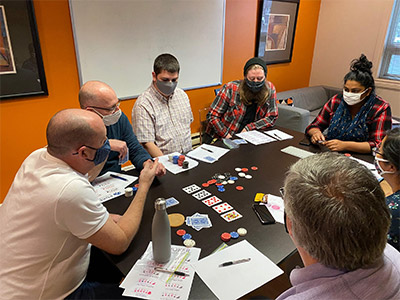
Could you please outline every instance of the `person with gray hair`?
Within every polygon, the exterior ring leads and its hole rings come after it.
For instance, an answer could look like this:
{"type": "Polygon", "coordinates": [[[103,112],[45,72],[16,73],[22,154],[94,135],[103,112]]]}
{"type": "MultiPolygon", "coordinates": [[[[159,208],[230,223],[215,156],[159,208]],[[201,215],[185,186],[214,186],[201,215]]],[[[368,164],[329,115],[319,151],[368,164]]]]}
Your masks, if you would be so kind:
{"type": "Polygon", "coordinates": [[[384,194],[373,174],[364,166],[345,156],[333,153],[324,153],[311,156],[301,160],[291,166],[284,183],[285,219],[288,232],[297,248],[305,267],[293,270],[290,275],[292,287],[278,297],[279,300],[286,299],[400,299],[400,253],[386,242],[386,237],[390,223],[390,214],[386,205],[384,194]]]}
{"type": "Polygon", "coordinates": [[[98,198],[86,175],[93,167],[102,163],[107,157],[110,150],[110,145],[106,135],[106,129],[101,118],[95,113],[80,109],[67,109],[59,112],[52,117],[48,124],[46,133],[48,146],[35,151],[27,157],[18,171],[11,187],[0,209],[0,248],[2,252],[0,256],[0,299],[38,299],[91,298],[114,299],[122,297],[122,290],[118,288],[118,284],[104,284],[86,281],[91,245],[113,254],[121,254],[127,249],[139,228],[148,190],[155,176],[158,165],[158,159],[152,164],[146,164],[140,174],[140,185],[133,200],[123,216],[109,214],[98,198]]]}

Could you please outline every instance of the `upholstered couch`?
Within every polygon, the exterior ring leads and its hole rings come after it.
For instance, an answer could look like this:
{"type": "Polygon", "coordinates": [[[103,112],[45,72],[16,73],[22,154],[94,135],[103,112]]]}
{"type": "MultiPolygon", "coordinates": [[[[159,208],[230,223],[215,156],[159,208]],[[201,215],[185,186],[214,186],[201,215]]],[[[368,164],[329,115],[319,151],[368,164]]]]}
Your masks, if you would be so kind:
{"type": "Polygon", "coordinates": [[[337,88],[325,86],[314,86],[310,87],[302,88],[277,93],[277,100],[284,100],[292,97],[294,106],[289,106],[282,104],[278,104],[279,116],[275,125],[301,132],[304,132],[305,128],[312,122],[326,102],[334,95],[341,92],[341,90],[337,88]]]}

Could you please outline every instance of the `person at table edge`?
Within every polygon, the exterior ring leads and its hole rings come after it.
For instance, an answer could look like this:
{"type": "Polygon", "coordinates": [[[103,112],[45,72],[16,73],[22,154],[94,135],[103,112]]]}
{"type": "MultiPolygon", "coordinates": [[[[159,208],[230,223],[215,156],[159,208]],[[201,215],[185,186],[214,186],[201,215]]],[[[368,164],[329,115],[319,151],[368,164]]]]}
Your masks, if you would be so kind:
{"type": "Polygon", "coordinates": [[[248,60],[244,67],[244,79],[230,82],[226,84],[221,88],[211,106],[207,116],[208,122],[203,139],[206,143],[210,143],[214,138],[230,138],[236,133],[254,130],[256,129],[261,130],[273,126],[278,116],[278,108],[276,102],[276,91],[274,85],[270,82],[266,80],[267,74],[267,67],[265,62],[261,58],[255,57],[248,60]]]}
{"type": "Polygon", "coordinates": [[[371,69],[373,64],[362,54],[359,59],[352,60],[350,71],[344,76],[344,82],[343,93],[335,95],[324,105],[319,114],[310,125],[306,128],[305,132],[310,137],[312,144],[321,143],[327,147],[332,151],[349,151],[363,153],[370,153],[372,148],[377,147],[384,137],[386,131],[390,129],[392,124],[390,104],[375,94],[375,85],[371,69]],[[326,128],[328,129],[326,139],[323,133],[326,128]]]}
{"type": "MultiPolygon", "coordinates": [[[[110,86],[103,82],[99,81],[87,81],[81,88],[79,92],[79,98],[80,108],[92,111],[101,117],[107,129],[107,136],[110,143],[111,151],[106,161],[93,169],[89,173],[91,182],[98,174],[101,175],[108,171],[121,172],[121,167],[120,160],[125,158],[130,160],[133,165],[140,171],[147,164],[153,164],[151,157],[138,141],[132,129],[132,127],[127,117],[119,107],[120,102],[115,92],[110,86]]],[[[165,175],[166,169],[160,162],[158,165],[157,176],[165,175]]]]}

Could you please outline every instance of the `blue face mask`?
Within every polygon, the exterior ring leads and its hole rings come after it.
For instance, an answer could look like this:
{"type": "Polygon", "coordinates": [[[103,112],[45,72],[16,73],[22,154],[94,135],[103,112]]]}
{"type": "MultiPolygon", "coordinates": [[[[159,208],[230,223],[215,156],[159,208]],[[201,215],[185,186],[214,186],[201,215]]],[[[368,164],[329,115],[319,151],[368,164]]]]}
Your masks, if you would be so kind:
{"type": "MultiPolygon", "coordinates": [[[[108,156],[111,150],[109,140],[107,139],[103,145],[102,147],[98,148],[90,147],[92,146],[82,145],[84,146],[91,149],[96,150],[95,156],[94,159],[87,159],[87,160],[92,162],[96,165],[98,165],[104,161],[108,156]]],[[[74,153],[74,155],[75,155],[79,153],[74,153]]]]}

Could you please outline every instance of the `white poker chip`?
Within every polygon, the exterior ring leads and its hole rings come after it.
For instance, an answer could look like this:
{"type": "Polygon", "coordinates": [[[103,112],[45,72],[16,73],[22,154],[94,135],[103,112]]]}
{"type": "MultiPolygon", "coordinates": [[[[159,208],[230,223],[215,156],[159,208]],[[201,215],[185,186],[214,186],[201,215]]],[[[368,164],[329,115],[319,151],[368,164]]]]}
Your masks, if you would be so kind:
{"type": "Polygon", "coordinates": [[[245,177],[247,175],[245,173],[241,172],[237,174],[239,175],[237,176],[241,177],[245,177]]]}
{"type": "Polygon", "coordinates": [[[196,242],[192,239],[187,239],[183,241],[183,243],[186,247],[191,248],[189,247],[194,247],[196,244],[196,242]]]}
{"type": "Polygon", "coordinates": [[[251,179],[252,177],[252,175],[245,175],[246,180],[247,179],[251,179]]]}
{"type": "Polygon", "coordinates": [[[225,176],[223,175],[219,175],[218,178],[221,179],[225,179],[225,176]]]}
{"type": "Polygon", "coordinates": [[[128,197],[133,196],[133,189],[132,187],[128,187],[126,188],[125,189],[125,197],[128,197]]]}
{"type": "Polygon", "coordinates": [[[222,184],[225,185],[229,183],[227,181],[223,181],[222,184]]]}
{"type": "Polygon", "coordinates": [[[236,170],[235,171],[239,172],[243,169],[239,167],[238,167],[234,169],[236,170]]]}
{"type": "Polygon", "coordinates": [[[236,182],[233,180],[228,180],[229,185],[230,184],[234,184],[236,182]]]}
{"type": "Polygon", "coordinates": [[[241,236],[245,236],[247,234],[247,230],[244,228],[239,228],[237,231],[237,233],[241,236]]]}

